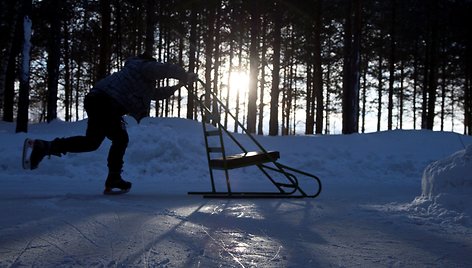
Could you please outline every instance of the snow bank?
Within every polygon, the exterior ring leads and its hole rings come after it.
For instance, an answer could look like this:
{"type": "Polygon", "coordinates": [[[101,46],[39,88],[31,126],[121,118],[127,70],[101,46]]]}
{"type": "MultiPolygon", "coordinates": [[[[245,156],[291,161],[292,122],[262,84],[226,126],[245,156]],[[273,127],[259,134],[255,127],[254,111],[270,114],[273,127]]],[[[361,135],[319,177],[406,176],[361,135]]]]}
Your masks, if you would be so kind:
{"type": "Polygon", "coordinates": [[[441,195],[447,194],[458,198],[465,197],[472,201],[472,145],[469,145],[465,150],[461,150],[446,158],[432,163],[425,169],[422,180],[422,195],[431,199],[441,195]]]}
{"type": "Polygon", "coordinates": [[[423,173],[422,182],[422,195],[416,198],[412,203],[410,209],[418,211],[422,211],[432,216],[447,216],[457,222],[464,223],[471,223],[470,219],[472,215],[472,144],[465,149],[457,152],[443,159],[434,162],[427,166],[423,173]]]}

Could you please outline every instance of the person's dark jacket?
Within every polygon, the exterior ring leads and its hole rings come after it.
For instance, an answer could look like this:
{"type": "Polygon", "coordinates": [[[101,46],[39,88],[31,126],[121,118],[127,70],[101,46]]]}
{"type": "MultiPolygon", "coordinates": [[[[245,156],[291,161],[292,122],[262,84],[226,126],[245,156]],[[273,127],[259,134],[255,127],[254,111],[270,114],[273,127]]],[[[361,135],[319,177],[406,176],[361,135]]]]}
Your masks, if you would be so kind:
{"type": "Polygon", "coordinates": [[[168,87],[156,88],[156,80],[167,78],[175,78],[186,84],[188,75],[186,71],[181,67],[177,65],[166,63],[160,63],[155,61],[143,59],[139,57],[133,57],[126,60],[125,66],[119,71],[97,82],[93,90],[105,93],[112,98],[126,110],[128,114],[134,117],[138,122],[149,114],[151,100],[156,100],[168,98],[172,95],[177,87],[168,87]]]}

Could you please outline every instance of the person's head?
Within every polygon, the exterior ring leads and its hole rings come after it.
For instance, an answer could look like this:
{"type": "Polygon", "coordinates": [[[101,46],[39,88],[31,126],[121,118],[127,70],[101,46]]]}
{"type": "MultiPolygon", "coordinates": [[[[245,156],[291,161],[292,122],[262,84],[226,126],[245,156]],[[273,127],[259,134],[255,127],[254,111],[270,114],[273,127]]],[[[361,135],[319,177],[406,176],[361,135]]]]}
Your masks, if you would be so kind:
{"type": "Polygon", "coordinates": [[[141,54],[137,56],[141,59],[152,61],[156,61],[156,59],[154,58],[152,53],[148,51],[145,51],[141,54]]]}

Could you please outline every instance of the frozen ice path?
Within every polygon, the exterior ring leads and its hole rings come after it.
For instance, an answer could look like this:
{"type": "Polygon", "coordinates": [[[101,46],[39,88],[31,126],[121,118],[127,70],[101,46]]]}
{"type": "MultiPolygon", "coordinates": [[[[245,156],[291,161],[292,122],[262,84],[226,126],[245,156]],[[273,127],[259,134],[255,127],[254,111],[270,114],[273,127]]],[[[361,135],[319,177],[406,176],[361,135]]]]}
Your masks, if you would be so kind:
{"type": "MultiPolygon", "coordinates": [[[[91,193],[83,185],[75,187],[77,194],[61,194],[52,190],[47,195],[37,192],[9,194],[5,191],[0,197],[3,213],[0,222],[0,267],[40,266],[78,266],[97,267],[120,266],[155,267],[383,267],[419,267],[430,266],[453,267],[470,267],[472,263],[472,242],[470,229],[455,231],[449,228],[370,208],[370,205],[381,205],[393,200],[408,200],[416,190],[406,187],[397,190],[370,188],[368,192],[354,186],[332,189],[328,185],[326,191],[319,199],[287,200],[208,200],[182,193],[167,194],[138,187],[128,195],[109,197],[91,193]],[[376,196],[373,204],[371,195],[376,196]]],[[[12,184],[10,188],[19,187],[12,184]]]]}

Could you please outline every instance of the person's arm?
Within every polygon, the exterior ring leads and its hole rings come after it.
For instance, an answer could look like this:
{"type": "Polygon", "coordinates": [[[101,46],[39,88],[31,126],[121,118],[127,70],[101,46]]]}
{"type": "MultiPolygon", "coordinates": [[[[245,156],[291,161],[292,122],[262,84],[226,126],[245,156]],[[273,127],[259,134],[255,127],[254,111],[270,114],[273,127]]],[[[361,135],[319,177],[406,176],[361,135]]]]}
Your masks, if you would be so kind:
{"type": "Polygon", "coordinates": [[[167,63],[162,63],[151,61],[150,62],[146,62],[142,68],[142,72],[145,77],[150,80],[156,80],[168,78],[172,78],[177,79],[183,83],[188,83],[188,74],[181,66],[173,64],[167,63]]]}
{"type": "Polygon", "coordinates": [[[153,100],[161,100],[166,99],[173,95],[175,91],[179,89],[181,86],[179,83],[178,85],[172,86],[159,87],[152,91],[151,98],[153,100]]]}

